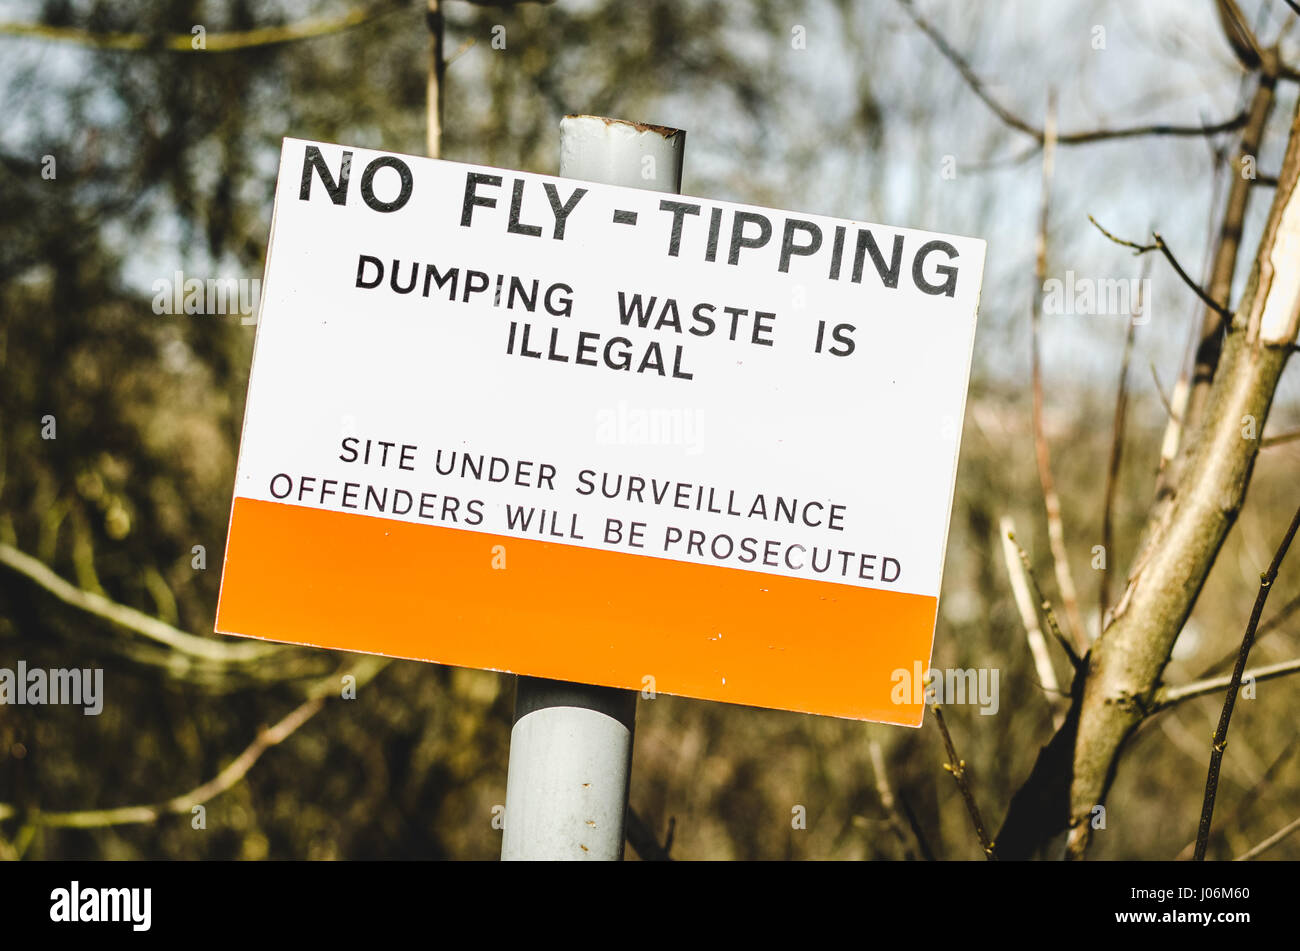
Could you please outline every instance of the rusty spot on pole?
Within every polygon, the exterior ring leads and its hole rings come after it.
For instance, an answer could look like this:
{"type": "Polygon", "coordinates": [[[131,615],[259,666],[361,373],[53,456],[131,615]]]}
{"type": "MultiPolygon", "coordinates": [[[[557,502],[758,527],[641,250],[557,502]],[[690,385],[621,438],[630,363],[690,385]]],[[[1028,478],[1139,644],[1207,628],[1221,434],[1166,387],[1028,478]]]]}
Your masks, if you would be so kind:
{"type": "Polygon", "coordinates": [[[563,118],[586,118],[597,119],[609,125],[623,125],[628,126],[640,132],[649,132],[657,134],[667,139],[683,134],[682,130],[664,126],[627,120],[584,114],[568,114],[563,118]]]}

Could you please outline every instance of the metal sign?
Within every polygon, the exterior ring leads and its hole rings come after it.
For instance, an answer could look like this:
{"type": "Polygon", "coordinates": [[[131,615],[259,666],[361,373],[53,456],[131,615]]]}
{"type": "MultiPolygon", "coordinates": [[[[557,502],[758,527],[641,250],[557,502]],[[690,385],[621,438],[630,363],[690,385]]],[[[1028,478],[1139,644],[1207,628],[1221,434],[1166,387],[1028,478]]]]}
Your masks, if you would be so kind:
{"type": "Polygon", "coordinates": [[[762,706],[917,726],[924,705],[897,693],[895,673],[930,659],[983,265],[983,241],[548,176],[288,139],[283,148],[216,627],[225,633],[762,706]]]}

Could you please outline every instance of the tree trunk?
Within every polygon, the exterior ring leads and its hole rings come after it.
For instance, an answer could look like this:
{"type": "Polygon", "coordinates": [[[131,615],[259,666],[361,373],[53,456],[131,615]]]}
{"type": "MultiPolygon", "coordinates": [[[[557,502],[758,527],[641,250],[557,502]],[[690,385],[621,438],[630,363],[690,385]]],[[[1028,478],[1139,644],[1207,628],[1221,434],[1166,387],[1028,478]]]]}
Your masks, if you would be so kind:
{"type": "Polygon", "coordinates": [[[1154,506],[1144,533],[1145,541],[1110,623],[1085,660],[1074,686],[1070,716],[1043,752],[1023,787],[1014,798],[996,845],[1003,858],[1023,858],[1042,853],[1055,835],[1068,828],[1066,857],[1082,859],[1091,840],[1093,807],[1103,804],[1126,739],[1147,714],[1172,649],[1245,498],[1266,418],[1279,380],[1295,342],[1300,309],[1300,111],[1298,103],[1276,192],[1247,288],[1232,320],[1199,424],[1186,436],[1173,492],[1154,506]]]}

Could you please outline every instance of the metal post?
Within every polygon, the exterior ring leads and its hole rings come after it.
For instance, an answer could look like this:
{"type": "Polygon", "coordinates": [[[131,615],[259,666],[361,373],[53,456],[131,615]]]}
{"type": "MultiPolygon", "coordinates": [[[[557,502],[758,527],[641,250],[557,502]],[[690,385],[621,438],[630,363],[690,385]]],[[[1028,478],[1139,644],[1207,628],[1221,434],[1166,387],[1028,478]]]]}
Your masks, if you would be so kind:
{"type": "MultiPolygon", "coordinates": [[[[620,860],[623,854],[637,692],[520,676],[517,680],[506,795],[501,860],[620,860]]],[[[594,116],[566,116],[561,122],[560,175],[596,182],[668,192],[680,191],[684,131],[594,116]]]]}

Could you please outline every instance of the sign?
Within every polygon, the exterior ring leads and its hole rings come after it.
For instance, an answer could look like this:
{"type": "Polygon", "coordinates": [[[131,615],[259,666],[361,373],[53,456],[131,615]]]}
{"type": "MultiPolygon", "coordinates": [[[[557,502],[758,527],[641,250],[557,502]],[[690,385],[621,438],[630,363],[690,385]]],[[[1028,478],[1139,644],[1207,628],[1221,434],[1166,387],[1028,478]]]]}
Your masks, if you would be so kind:
{"type": "Polygon", "coordinates": [[[216,626],[218,632],[624,688],[918,726],[924,705],[897,680],[930,660],[983,266],[983,241],[540,175],[287,139],[283,147],[216,626]]]}

